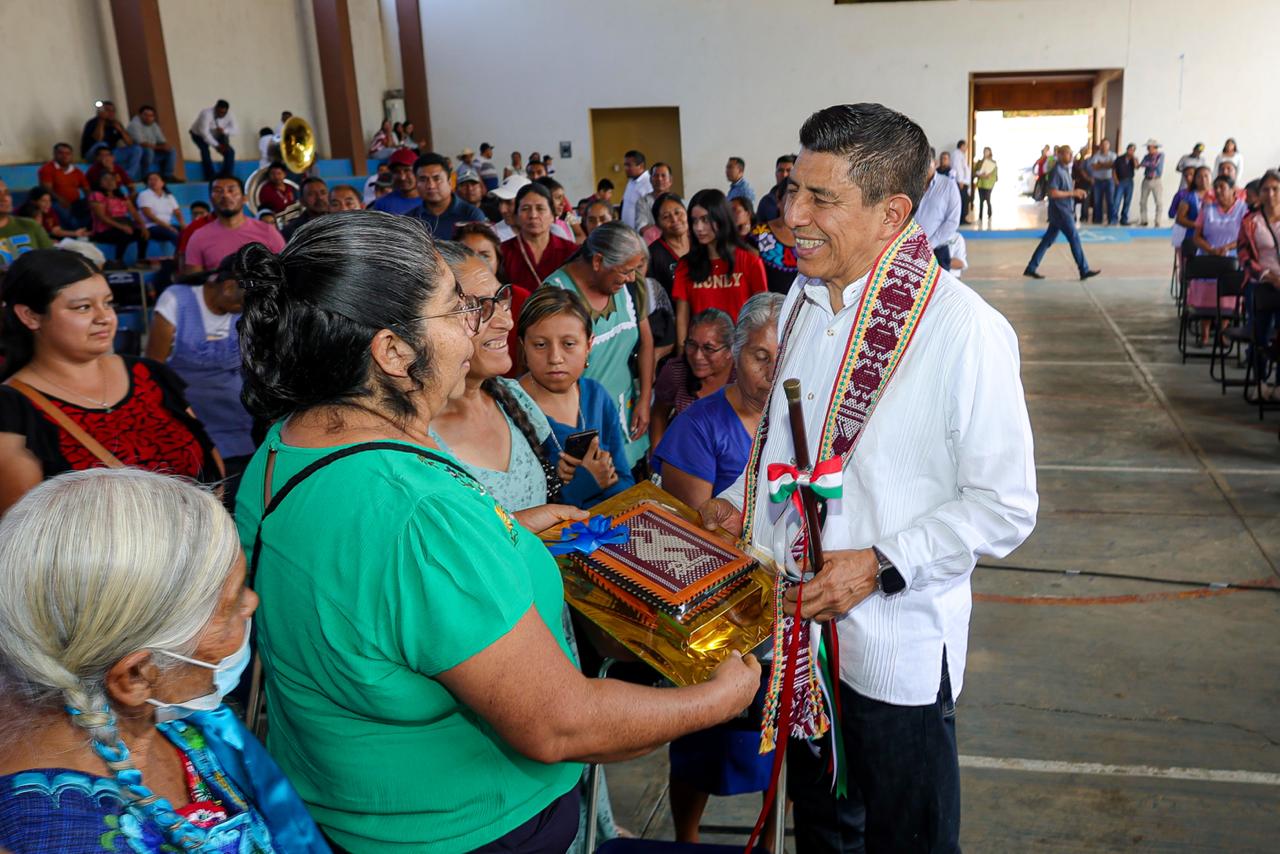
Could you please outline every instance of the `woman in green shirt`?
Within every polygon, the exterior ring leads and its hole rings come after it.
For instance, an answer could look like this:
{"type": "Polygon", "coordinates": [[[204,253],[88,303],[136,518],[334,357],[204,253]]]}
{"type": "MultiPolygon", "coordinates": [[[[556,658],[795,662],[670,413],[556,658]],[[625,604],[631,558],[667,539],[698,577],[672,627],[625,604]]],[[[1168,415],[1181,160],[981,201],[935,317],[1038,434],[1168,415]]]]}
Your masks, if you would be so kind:
{"type": "Polygon", "coordinates": [[[431,419],[463,384],[477,329],[492,304],[464,296],[423,228],[415,221],[369,210],[324,216],[302,227],[279,257],[253,243],[238,252],[235,278],[247,288],[241,331],[246,403],[254,414],[275,423],[243,477],[236,518],[262,603],[256,626],[268,697],[269,747],[338,852],[513,850],[562,853],[574,837],[580,764],[640,755],[676,737],[729,719],[746,707],[758,687],[759,665],[750,657],[731,657],[708,683],[688,688],[656,689],[583,677],[570,660],[561,623],[563,588],[553,559],[532,532],[578,512],[543,506],[512,515],[430,438],[431,419]]]}

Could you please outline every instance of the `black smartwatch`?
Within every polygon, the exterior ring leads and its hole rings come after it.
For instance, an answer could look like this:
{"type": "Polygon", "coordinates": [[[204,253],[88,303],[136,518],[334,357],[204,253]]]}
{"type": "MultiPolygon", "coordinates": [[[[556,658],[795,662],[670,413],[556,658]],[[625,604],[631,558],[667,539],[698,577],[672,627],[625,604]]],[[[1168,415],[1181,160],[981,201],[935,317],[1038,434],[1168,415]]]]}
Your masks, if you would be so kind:
{"type": "Polygon", "coordinates": [[[877,548],[873,547],[873,551],[878,562],[877,585],[877,590],[886,596],[892,596],[901,592],[906,589],[906,582],[902,575],[892,562],[877,548]]]}

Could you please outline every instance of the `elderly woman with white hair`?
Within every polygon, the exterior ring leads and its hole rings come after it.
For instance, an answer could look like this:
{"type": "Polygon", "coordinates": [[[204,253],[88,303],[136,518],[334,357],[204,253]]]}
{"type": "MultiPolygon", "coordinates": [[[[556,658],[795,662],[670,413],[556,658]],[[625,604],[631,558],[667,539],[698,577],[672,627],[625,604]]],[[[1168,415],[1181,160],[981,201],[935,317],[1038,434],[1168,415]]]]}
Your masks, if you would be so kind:
{"type": "Polygon", "coordinates": [[[327,845],[279,768],[221,700],[236,685],[249,658],[250,621],[259,600],[244,584],[245,563],[234,524],[213,494],[185,481],[135,469],[96,469],[59,475],[32,489],[0,521],[0,706],[0,847],[14,854],[199,850],[203,852],[328,852],[327,845]]]}
{"type": "Polygon", "coordinates": [[[751,443],[770,392],[777,349],[777,316],[785,296],[773,293],[762,293],[751,297],[744,305],[736,325],[731,327],[731,349],[736,380],[689,405],[679,417],[673,420],[653,453],[653,467],[662,474],[662,487],[692,507],[698,507],[733,483],[745,468],[751,443]]]}
{"type": "MultiPolygon", "coordinates": [[[[752,297],[744,304],[732,336],[732,351],[736,367],[736,381],[689,406],[669,427],[653,454],[654,467],[661,475],[663,488],[691,507],[699,507],[737,480],[747,464],[751,443],[770,395],[777,351],[778,315],[785,296],[767,291],[752,297]]],[[[673,820],[679,842],[697,842],[699,823],[709,795],[732,795],[767,790],[773,754],[759,755],[759,728],[745,728],[729,723],[676,739],[670,747],[670,791],[673,820]]],[[[766,827],[763,838],[771,839],[771,829],[766,827]]]]}

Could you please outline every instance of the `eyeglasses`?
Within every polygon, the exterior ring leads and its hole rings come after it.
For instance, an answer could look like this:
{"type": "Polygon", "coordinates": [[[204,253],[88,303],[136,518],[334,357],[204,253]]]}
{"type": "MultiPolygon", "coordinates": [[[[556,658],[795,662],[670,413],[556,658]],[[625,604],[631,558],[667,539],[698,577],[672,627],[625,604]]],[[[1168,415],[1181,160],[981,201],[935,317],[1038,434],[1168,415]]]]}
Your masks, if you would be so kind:
{"type": "Polygon", "coordinates": [[[729,349],[729,345],[713,346],[706,344],[700,345],[691,339],[686,339],[684,346],[685,352],[691,354],[700,350],[707,358],[713,357],[720,352],[729,349]]]}
{"type": "Polygon", "coordinates": [[[493,297],[475,297],[478,301],[481,308],[479,316],[481,325],[492,318],[497,308],[501,307],[505,311],[510,311],[512,306],[513,293],[511,285],[502,285],[493,297]]]}
{"type": "MultiPolygon", "coordinates": [[[[485,306],[480,299],[466,294],[460,294],[459,297],[462,307],[453,311],[435,315],[420,316],[418,320],[429,320],[464,315],[472,335],[478,334],[481,324],[488,318],[482,318],[485,306]]],[[[492,317],[492,308],[490,308],[488,317],[492,317]]]]}

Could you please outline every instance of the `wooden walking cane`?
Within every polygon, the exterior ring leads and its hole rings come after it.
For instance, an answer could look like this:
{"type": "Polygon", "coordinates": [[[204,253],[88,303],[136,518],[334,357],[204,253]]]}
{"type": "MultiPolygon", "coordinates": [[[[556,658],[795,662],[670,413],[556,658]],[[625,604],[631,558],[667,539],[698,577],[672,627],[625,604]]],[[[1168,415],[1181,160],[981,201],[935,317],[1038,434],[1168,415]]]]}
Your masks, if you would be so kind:
{"type": "MultiPolygon", "coordinates": [[[[795,451],[796,467],[803,471],[812,471],[802,404],[801,385],[798,379],[792,378],[784,381],[783,387],[786,398],[795,451]]],[[[816,575],[822,568],[825,561],[821,539],[821,527],[817,496],[808,485],[799,487],[807,524],[808,546],[812,572],[816,575]]],[[[835,620],[829,620],[822,625],[821,636],[832,665],[832,677],[835,683],[830,686],[833,715],[838,719],[841,713],[838,679],[839,646],[835,620]]],[[[832,720],[833,740],[836,732],[836,721],[832,720]]],[[[798,611],[795,617],[800,618],[798,611]]]]}
{"type": "MultiPolygon", "coordinates": [[[[786,656],[786,672],[783,683],[782,705],[783,710],[779,724],[775,759],[771,784],[766,794],[766,802],[747,844],[747,854],[751,854],[771,808],[775,819],[773,846],[774,852],[783,852],[785,839],[786,784],[785,764],[783,758],[790,735],[789,719],[792,701],[794,655],[793,651],[786,656]],[[772,803],[767,799],[771,793],[772,803]]],[[[799,379],[791,378],[783,382],[795,450],[795,467],[802,472],[812,474],[801,397],[801,387],[799,379]]],[[[807,485],[797,484],[805,518],[810,569],[816,574],[824,563],[817,497],[807,485]]],[[[829,621],[822,628],[823,644],[838,657],[834,623],[829,621]]],[[[803,593],[803,574],[797,597],[797,611],[793,625],[798,633],[801,622],[799,611],[803,593]]],[[[834,696],[835,713],[839,715],[838,696],[834,696]]]]}
{"type": "MultiPolygon", "coordinates": [[[[802,471],[809,471],[811,467],[803,412],[801,402],[801,385],[798,379],[793,378],[784,381],[783,386],[788,405],[788,410],[795,451],[796,467],[802,471]]],[[[821,570],[824,560],[821,542],[821,534],[817,498],[808,486],[798,486],[802,500],[807,524],[808,546],[812,572],[816,573],[821,570]]],[[[828,627],[824,626],[824,639],[828,627]]]]}

